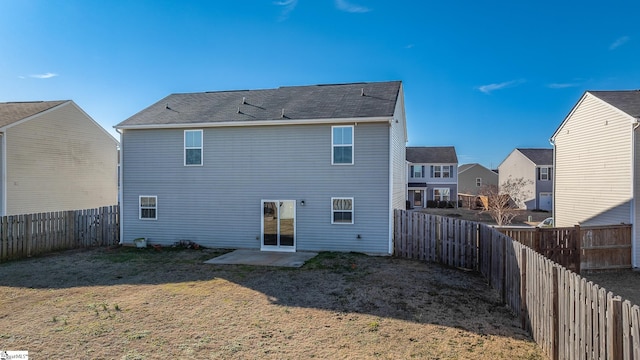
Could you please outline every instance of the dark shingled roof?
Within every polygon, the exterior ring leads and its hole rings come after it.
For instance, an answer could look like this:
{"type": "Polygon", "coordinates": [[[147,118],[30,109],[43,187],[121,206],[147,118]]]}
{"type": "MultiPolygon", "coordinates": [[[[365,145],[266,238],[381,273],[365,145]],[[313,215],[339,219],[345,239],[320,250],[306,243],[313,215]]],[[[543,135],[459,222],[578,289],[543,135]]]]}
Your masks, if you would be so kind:
{"type": "Polygon", "coordinates": [[[536,165],[553,165],[553,149],[535,148],[518,148],[516,149],[529,159],[536,165]]]}
{"type": "Polygon", "coordinates": [[[625,91],[587,91],[591,94],[615,107],[631,116],[635,118],[640,118],[640,90],[629,90],[625,91]]]}
{"type": "Polygon", "coordinates": [[[458,163],[457,155],[453,146],[449,146],[445,147],[406,147],[406,160],[412,163],[458,163]]]}
{"type": "Polygon", "coordinates": [[[11,124],[55,107],[68,101],[67,99],[63,101],[44,101],[22,102],[10,102],[0,103],[0,127],[4,127],[11,124]]]}
{"type": "Polygon", "coordinates": [[[393,116],[401,85],[401,81],[381,82],[281,87],[276,89],[225,91],[197,93],[173,94],[168,96],[120,123],[116,127],[154,125],[172,125],[219,122],[285,120],[355,118],[382,117],[393,116]]]}

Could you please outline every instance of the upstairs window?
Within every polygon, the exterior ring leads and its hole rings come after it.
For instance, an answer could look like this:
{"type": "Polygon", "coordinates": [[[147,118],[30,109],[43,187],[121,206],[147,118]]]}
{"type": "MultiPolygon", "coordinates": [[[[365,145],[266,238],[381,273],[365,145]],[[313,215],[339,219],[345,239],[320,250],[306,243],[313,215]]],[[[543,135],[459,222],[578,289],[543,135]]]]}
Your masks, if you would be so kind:
{"type": "Polygon", "coordinates": [[[430,167],[431,171],[431,177],[434,178],[453,178],[454,170],[452,165],[433,165],[430,167]]]}
{"type": "Polygon", "coordinates": [[[424,177],[424,173],[425,167],[423,166],[413,166],[412,164],[411,169],[411,176],[414,178],[422,178],[424,177]]]}
{"type": "Polygon", "coordinates": [[[476,178],[476,187],[481,187],[482,185],[482,179],[480,178],[476,178]]]}
{"type": "Polygon", "coordinates": [[[552,176],[552,168],[550,167],[540,167],[542,168],[538,168],[538,177],[537,175],[538,180],[543,181],[547,181],[551,180],[552,176]]]}
{"type": "Polygon", "coordinates": [[[200,166],[204,163],[202,161],[203,141],[203,130],[184,130],[184,166],[200,166]]]}
{"type": "Polygon", "coordinates": [[[332,198],[332,224],[353,224],[353,198],[332,198]]]}
{"type": "Polygon", "coordinates": [[[139,196],[139,219],[144,220],[157,220],[157,196],[139,196]]]}
{"type": "Polygon", "coordinates": [[[332,126],[332,164],[338,164],[349,165],[353,164],[353,138],[354,126],[332,126]]]}

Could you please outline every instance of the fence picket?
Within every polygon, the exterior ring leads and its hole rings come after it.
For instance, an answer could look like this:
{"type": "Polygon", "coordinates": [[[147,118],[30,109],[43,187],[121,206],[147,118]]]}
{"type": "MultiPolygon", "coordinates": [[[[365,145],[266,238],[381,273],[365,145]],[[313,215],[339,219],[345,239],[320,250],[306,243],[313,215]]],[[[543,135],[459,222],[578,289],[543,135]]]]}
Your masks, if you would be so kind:
{"type": "MultiPolygon", "coordinates": [[[[567,258],[566,265],[579,271],[581,262],[578,249],[589,247],[592,252],[605,240],[595,228],[570,228],[557,232],[540,229],[532,231],[520,243],[494,229],[482,224],[420,213],[413,216],[413,223],[419,223],[418,227],[404,227],[402,232],[395,231],[396,256],[407,256],[426,261],[434,261],[480,272],[500,295],[502,300],[514,314],[519,314],[523,326],[551,359],[631,359],[640,360],[640,308],[594,284],[564,266],[558,264],[552,260],[567,258]],[[575,236],[576,231],[583,233],[589,232],[592,239],[581,240],[585,235],[575,236]],[[403,250],[416,246],[415,250],[403,252],[403,250]],[[539,253],[546,251],[550,259],[539,253]]],[[[627,228],[609,227],[602,234],[615,232],[620,239],[626,236],[627,228]]],[[[407,221],[406,211],[396,211],[395,225],[400,226],[407,221]]]]}
{"type": "Polygon", "coordinates": [[[0,218],[0,262],[37,255],[55,250],[70,249],[80,247],[105,246],[117,244],[119,240],[119,206],[109,206],[96,209],[4,216],[0,218]]]}

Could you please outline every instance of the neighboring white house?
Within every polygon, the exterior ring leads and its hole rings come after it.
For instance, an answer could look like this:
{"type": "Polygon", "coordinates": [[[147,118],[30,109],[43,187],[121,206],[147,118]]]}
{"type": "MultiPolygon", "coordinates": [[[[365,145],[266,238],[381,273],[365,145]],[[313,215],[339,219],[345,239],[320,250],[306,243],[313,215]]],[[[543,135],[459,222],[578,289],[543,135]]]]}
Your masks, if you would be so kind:
{"type": "Polygon", "coordinates": [[[458,196],[457,167],[458,161],[456,152],[454,146],[447,146],[443,147],[406,147],[407,173],[407,200],[412,208],[421,208],[443,206],[455,206],[458,196]]]}
{"type": "Polygon", "coordinates": [[[637,243],[640,236],[637,224],[639,215],[637,210],[640,205],[640,135],[638,131],[640,115],[640,91],[586,91],[554,133],[551,140],[554,145],[555,168],[554,201],[554,217],[557,226],[590,225],[633,224],[633,266],[637,268],[640,251],[637,243]]]}
{"type": "Polygon", "coordinates": [[[458,192],[460,193],[472,195],[478,195],[481,189],[485,186],[498,186],[498,173],[483,166],[483,165],[476,163],[469,164],[463,164],[458,167],[458,192]]]}
{"type": "Polygon", "coordinates": [[[550,211],[552,210],[553,188],[553,149],[535,148],[516,148],[508,155],[498,167],[499,186],[503,185],[510,177],[514,180],[523,179],[526,183],[522,190],[527,196],[518,206],[522,209],[532,210],[536,209],[550,211]]]}
{"type": "Polygon", "coordinates": [[[260,249],[267,251],[352,251],[387,255],[393,252],[393,210],[405,208],[406,181],[405,146],[407,137],[402,82],[393,81],[364,83],[282,87],[274,89],[177,94],[170,95],[115,126],[121,133],[121,238],[125,244],[144,236],[152,244],[170,245],[181,240],[190,240],[207,247],[260,249]]]}
{"type": "Polygon", "coordinates": [[[61,101],[8,102],[0,104],[0,215],[10,215],[94,208],[117,204],[117,151],[118,141],[71,100],[61,101]]]}

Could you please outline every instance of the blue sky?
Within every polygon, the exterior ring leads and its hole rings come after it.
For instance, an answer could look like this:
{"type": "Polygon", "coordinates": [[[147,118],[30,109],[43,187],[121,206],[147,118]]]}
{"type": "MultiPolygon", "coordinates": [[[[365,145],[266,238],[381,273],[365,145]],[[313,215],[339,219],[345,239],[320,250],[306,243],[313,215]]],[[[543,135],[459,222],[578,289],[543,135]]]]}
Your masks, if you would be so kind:
{"type": "Polygon", "coordinates": [[[550,147],[549,138],[585,90],[640,89],[640,37],[636,14],[640,13],[639,1],[441,1],[294,0],[178,1],[0,0],[0,101],[18,101],[71,99],[115,136],[114,125],[171,93],[270,88],[282,86],[369,81],[403,80],[410,146],[456,146],[460,164],[477,162],[489,167],[498,165],[515,147],[550,147]]]}

